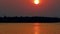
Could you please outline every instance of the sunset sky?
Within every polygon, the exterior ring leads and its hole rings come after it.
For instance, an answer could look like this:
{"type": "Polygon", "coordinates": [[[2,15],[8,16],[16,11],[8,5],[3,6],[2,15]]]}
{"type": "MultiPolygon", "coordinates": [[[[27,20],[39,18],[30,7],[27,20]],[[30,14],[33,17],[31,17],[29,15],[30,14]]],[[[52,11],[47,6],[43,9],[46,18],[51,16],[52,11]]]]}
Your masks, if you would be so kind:
{"type": "Polygon", "coordinates": [[[35,1],[34,0],[0,0],[0,16],[39,16],[52,17],[60,17],[60,0],[40,0],[40,3],[37,5],[36,6],[33,2],[35,1]]]}
{"type": "Polygon", "coordinates": [[[34,33],[38,31],[36,30],[39,30],[38,34],[60,34],[60,23],[41,23],[37,25],[34,25],[34,23],[0,23],[0,34],[36,34],[34,33]],[[38,27],[40,29],[35,30],[35,27],[38,27]]]}

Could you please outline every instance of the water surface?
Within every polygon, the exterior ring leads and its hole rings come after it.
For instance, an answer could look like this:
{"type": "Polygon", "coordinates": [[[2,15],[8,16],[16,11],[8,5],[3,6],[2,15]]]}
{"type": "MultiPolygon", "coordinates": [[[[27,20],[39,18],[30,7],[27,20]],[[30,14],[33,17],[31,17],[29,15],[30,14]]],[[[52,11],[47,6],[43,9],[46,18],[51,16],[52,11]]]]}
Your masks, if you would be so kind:
{"type": "Polygon", "coordinates": [[[56,34],[60,34],[60,23],[41,23],[37,24],[31,23],[0,23],[0,34],[56,34]],[[36,32],[37,32],[38,33],[36,33],[36,32]]]}

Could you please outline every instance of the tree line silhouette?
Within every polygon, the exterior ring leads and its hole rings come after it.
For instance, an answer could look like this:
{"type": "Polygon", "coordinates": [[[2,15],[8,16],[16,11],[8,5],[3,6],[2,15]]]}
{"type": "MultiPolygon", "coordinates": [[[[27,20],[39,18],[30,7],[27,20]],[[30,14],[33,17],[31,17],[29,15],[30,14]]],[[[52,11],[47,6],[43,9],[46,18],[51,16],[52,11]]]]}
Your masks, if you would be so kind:
{"type": "Polygon", "coordinates": [[[19,17],[15,16],[17,17],[9,17],[3,16],[5,17],[0,17],[0,22],[60,22],[60,18],[52,17],[21,17],[23,16],[19,17]]]}

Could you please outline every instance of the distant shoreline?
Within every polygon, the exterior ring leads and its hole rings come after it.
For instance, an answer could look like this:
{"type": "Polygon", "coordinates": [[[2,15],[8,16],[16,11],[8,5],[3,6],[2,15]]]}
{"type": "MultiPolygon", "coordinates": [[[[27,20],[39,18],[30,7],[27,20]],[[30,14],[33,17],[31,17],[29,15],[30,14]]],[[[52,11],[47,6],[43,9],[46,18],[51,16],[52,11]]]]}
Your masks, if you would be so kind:
{"type": "Polygon", "coordinates": [[[60,18],[52,17],[8,17],[4,16],[6,17],[0,17],[0,22],[34,22],[32,23],[37,22],[44,22],[42,23],[46,22],[44,23],[49,22],[60,22],[60,18]]]}

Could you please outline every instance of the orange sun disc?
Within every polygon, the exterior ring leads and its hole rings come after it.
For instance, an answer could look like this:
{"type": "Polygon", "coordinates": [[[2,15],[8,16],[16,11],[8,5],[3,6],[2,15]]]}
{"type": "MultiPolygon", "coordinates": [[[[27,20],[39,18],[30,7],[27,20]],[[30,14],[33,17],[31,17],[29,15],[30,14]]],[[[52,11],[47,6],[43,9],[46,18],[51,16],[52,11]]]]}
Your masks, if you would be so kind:
{"type": "Polygon", "coordinates": [[[34,0],[34,4],[39,4],[40,3],[39,0],[34,0]]]}

